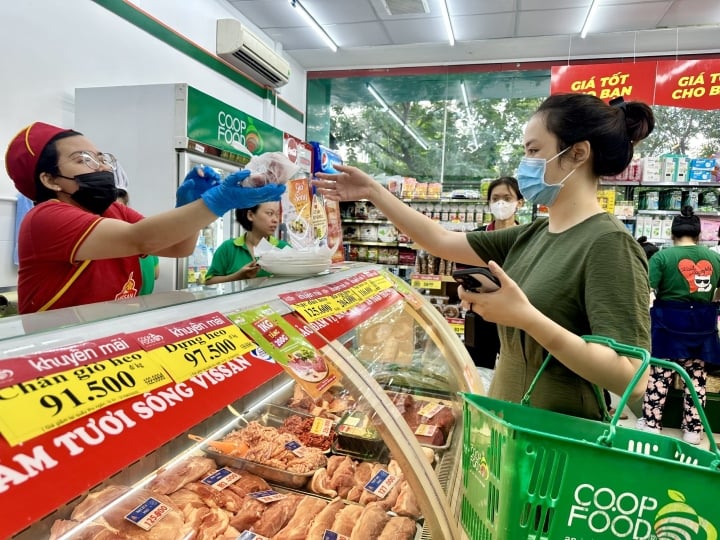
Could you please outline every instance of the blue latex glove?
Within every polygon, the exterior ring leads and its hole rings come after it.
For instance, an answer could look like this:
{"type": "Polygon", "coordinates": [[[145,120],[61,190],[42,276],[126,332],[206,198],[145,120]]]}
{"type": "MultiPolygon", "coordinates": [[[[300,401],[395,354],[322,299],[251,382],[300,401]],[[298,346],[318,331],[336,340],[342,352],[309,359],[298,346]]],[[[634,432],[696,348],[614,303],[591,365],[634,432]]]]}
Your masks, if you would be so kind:
{"type": "Polygon", "coordinates": [[[219,217],[231,210],[241,208],[251,208],[264,202],[279,201],[286,185],[268,184],[262,187],[242,187],[242,181],[251,175],[249,170],[240,170],[226,177],[221,184],[206,191],[201,196],[208,208],[219,217]]]}
{"type": "Polygon", "coordinates": [[[200,199],[202,194],[211,188],[220,185],[221,177],[214,169],[206,165],[193,167],[186,176],[182,183],[176,192],[176,207],[180,207],[200,199]]]}

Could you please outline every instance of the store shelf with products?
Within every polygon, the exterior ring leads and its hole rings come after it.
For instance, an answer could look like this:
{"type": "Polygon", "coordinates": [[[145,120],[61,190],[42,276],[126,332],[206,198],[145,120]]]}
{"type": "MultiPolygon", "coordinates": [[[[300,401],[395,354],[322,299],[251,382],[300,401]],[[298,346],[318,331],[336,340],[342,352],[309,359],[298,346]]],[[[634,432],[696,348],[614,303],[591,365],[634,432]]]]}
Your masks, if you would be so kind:
{"type": "Polygon", "coordinates": [[[609,194],[615,209],[608,209],[625,222],[628,228],[636,238],[644,236],[651,242],[662,247],[671,245],[670,226],[672,218],[680,213],[682,207],[687,205],[692,206],[703,224],[701,243],[709,245],[716,243],[718,226],[720,225],[720,183],[704,181],[664,182],[633,182],[602,180],[598,194],[608,197],[608,190],[615,188],[615,195],[609,194]]]}
{"type": "MultiPolygon", "coordinates": [[[[222,523],[213,537],[237,537],[249,525],[238,516],[243,504],[252,504],[240,486],[247,480],[257,492],[266,485],[285,496],[285,501],[252,503],[266,511],[272,505],[323,509],[331,506],[330,475],[339,466],[378,478],[374,496],[362,484],[340,493],[344,499],[379,502],[359,509],[353,523],[391,519],[386,509],[407,517],[413,526],[408,538],[460,538],[459,510],[462,415],[456,392],[482,393],[482,384],[462,344],[436,309],[418,292],[377,265],[347,264],[324,275],[292,279],[270,278],[66,309],[0,320],[0,366],[3,372],[0,407],[0,502],[3,507],[0,536],[26,540],[51,537],[57,538],[82,522],[97,533],[107,525],[140,534],[140,530],[124,516],[153,497],[168,508],[154,537],[178,538],[204,525],[191,525],[190,510],[182,498],[189,497],[204,508],[201,493],[217,478],[234,471],[232,493],[218,488],[206,513],[222,523]],[[306,451],[320,460],[303,472],[256,461],[260,458],[240,444],[256,424],[278,420],[277,410],[288,408],[334,435],[329,454],[306,451]],[[316,415],[336,421],[334,426],[315,419],[316,415]],[[131,491],[127,503],[117,500],[131,491]],[[423,417],[409,414],[420,409],[423,417]]],[[[309,520],[298,514],[294,524],[308,527],[309,520]]]]}
{"type": "MultiPolygon", "coordinates": [[[[426,256],[422,249],[409,238],[400,232],[368,201],[341,202],[341,216],[343,228],[343,244],[346,260],[382,264],[392,268],[394,273],[409,282],[411,272],[449,275],[453,269],[450,261],[444,261],[443,268],[429,269],[423,266],[426,256]]],[[[402,200],[444,226],[451,230],[469,231],[478,227],[489,214],[484,213],[485,208],[479,199],[414,199],[408,198],[402,200]]]]}

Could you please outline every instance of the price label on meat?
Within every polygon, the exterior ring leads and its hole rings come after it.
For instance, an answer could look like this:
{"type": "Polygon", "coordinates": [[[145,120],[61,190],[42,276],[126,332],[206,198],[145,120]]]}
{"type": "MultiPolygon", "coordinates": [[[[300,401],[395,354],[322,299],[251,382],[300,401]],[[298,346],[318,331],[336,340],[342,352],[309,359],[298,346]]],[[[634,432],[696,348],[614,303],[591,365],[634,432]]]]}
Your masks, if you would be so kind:
{"type": "Polygon", "coordinates": [[[330,386],[338,381],[338,373],[336,368],[322,351],[315,348],[302,333],[269,306],[265,305],[254,309],[230,314],[229,317],[281,366],[313,399],[317,399],[330,386]]]}
{"type": "Polygon", "coordinates": [[[131,334],[145,350],[151,352],[159,364],[165,368],[175,382],[183,382],[200,373],[254,350],[257,346],[228,319],[219,313],[212,313],[207,315],[131,334]]]}
{"type": "Polygon", "coordinates": [[[144,351],[135,345],[119,356],[50,375],[33,379],[0,389],[0,432],[12,446],[21,443],[114,403],[146,392],[172,382],[167,373],[144,351]]]}
{"type": "Polygon", "coordinates": [[[386,497],[390,491],[395,486],[400,478],[392,474],[385,470],[382,469],[365,484],[364,489],[377,496],[380,498],[386,497]]]}
{"type": "Polygon", "coordinates": [[[220,468],[213,473],[202,479],[201,483],[205,484],[220,492],[230,485],[236,482],[241,478],[240,475],[226,468],[220,468]]]}
{"type": "Polygon", "coordinates": [[[151,497],[149,498],[124,517],[142,529],[148,531],[160,520],[170,512],[170,507],[151,497]]]}

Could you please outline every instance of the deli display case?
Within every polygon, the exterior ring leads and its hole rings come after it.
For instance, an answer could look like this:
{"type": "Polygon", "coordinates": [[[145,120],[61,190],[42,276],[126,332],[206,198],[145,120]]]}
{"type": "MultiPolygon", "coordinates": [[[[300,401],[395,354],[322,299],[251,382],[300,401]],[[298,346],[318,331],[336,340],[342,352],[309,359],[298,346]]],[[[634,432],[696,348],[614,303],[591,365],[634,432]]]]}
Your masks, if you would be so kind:
{"type": "Polygon", "coordinates": [[[3,509],[0,537],[24,540],[47,538],[273,539],[456,539],[465,538],[459,519],[462,496],[462,406],[457,392],[483,393],[481,380],[460,340],[433,306],[404,282],[376,265],[343,263],[320,275],[288,278],[273,277],[77,307],[0,320],[0,503],[3,509]]]}

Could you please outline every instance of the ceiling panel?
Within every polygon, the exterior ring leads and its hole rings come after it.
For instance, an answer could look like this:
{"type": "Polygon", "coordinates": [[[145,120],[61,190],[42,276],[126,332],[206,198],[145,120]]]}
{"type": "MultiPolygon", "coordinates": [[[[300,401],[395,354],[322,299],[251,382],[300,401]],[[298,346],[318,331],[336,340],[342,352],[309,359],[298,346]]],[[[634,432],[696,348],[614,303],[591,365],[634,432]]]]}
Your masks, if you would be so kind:
{"type": "Polygon", "coordinates": [[[473,15],[491,13],[514,12],[518,0],[493,0],[489,1],[467,0],[455,0],[447,3],[450,14],[454,17],[458,16],[473,15]]]}
{"type": "Polygon", "coordinates": [[[635,30],[646,30],[655,28],[668,9],[670,2],[647,2],[624,5],[605,6],[601,4],[597,10],[597,14],[588,30],[593,33],[608,33],[635,30]]]}
{"type": "Polygon", "coordinates": [[[422,18],[424,19],[410,20],[405,19],[399,20],[387,20],[383,23],[393,43],[401,45],[424,43],[447,43],[447,35],[445,32],[442,20],[438,18],[422,18]]]}
{"type": "Polygon", "coordinates": [[[306,70],[361,69],[375,67],[384,67],[495,62],[595,58],[612,56],[657,55],[675,52],[679,54],[720,53],[720,0],[599,0],[599,6],[586,39],[579,39],[579,35],[592,0],[447,0],[456,39],[455,47],[449,46],[441,16],[439,0],[427,0],[428,14],[389,15],[381,0],[299,0],[341,47],[334,54],[305,22],[287,0],[227,0],[242,18],[267,34],[269,38],[282,44],[283,54],[292,57],[306,70]]]}
{"type": "MultiPolygon", "coordinates": [[[[686,26],[697,24],[701,21],[705,21],[708,24],[716,24],[720,19],[720,1],[709,1],[683,0],[672,2],[665,16],[658,24],[664,27],[686,26]]],[[[720,41],[720,30],[717,37],[720,41]]]]}
{"type": "Polygon", "coordinates": [[[471,15],[459,18],[454,24],[454,30],[455,36],[458,41],[472,41],[488,39],[501,38],[514,33],[514,28],[516,21],[514,12],[506,12],[504,13],[477,15],[471,15]]]}
{"type": "Polygon", "coordinates": [[[570,8],[566,9],[521,11],[518,16],[517,32],[514,37],[524,37],[554,35],[563,35],[579,33],[587,14],[587,10],[580,8],[570,8]]]}

